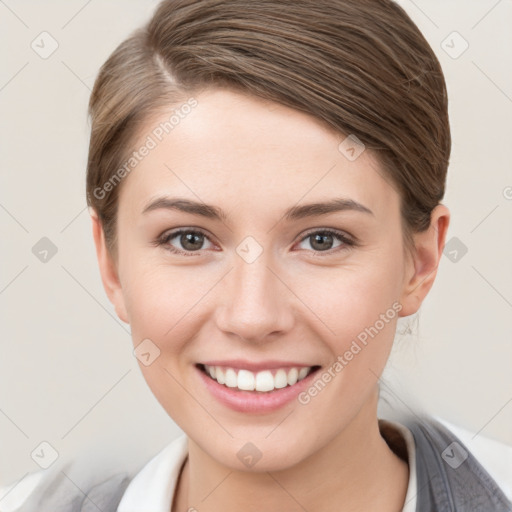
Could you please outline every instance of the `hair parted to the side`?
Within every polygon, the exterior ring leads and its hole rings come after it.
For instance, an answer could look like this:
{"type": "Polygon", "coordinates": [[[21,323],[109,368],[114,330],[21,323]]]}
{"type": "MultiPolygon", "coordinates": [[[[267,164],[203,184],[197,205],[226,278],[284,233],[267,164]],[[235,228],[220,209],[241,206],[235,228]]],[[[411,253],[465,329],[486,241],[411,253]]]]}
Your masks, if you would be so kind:
{"type": "Polygon", "coordinates": [[[410,248],[412,233],[423,231],[430,225],[430,214],[443,198],[451,145],[446,84],[439,61],[418,28],[401,7],[389,0],[171,0],[163,0],[151,20],[118,46],[102,67],[91,95],[89,109],[92,124],[87,172],[87,200],[100,216],[109,250],[116,255],[116,217],[119,192],[122,183],[100,197],[94,191],[103,187],[116,172],[131,151],[143,124],[160,109],[175,105],[206,88],[225,87],[282,104],[309,114],[340,134],[357,136],[376,157],[384,173],[399,192],[405,243],[410,248]]]}

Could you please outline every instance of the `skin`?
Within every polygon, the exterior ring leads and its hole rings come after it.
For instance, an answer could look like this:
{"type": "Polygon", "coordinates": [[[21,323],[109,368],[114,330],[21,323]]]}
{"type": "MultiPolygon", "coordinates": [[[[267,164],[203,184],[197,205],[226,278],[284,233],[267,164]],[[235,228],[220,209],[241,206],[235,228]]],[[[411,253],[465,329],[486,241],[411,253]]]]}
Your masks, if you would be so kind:
{"type": "MultiPolygon", "coordinates": [[[[131,325],[134,347],[148,337],[162,352],[150,366],[139,364],[148,385],[165,410],[189,437],[189,455],[183,469],[171,511],[257,510],[276,511],[402,510],[408,482],[408,465],[391,451],[379,432],[377,415],[378,381],[391,350],[398,317],[415,314],[434,282],[449,222],[449,210],[442,204],[433,209],[430,229],[414,235],[415,254],[405,251],[397,192],[369,150],[350,162],[337,148],[345,137],[328,129],[314,118],[289,108],[227,90],[213,89],[195,95],[199,105],[124,179],[120,191],[118,215],[118,254],[115,259],[106,248],[102,227],[95,212],[91,212],[95,244],[103,285],[120,318],[131,325]],[[212,359],[291,360],[329,368],[339,355],[344,354],[359,333],[373,324],[397,301],[402,309],[306,406],[295,400],[274,412],[263,414],[234,412],[212,397],[199,379],[195,363],[212,359]],[[145,204],[160,195],[177,196],[214,205],[227,212],[224,222],[163,208],[142,215],[145,204]],[[283,219],[285,208],[343,196],[361,203],[373,212],[343,211],[291,221],[283,219]],[[201,229],[208,236],[193,256],[174,254],[152,242],[165,232],[180,227],[201,229]],[[321,251],[308,234],[328,227],[356,238],[359,245],[351,247],[334,238],[329,250],[321,251]],[[249,265],[235,250],[246,236],[252,236],[262,247],[263,253],[249,265]],[[246,468],[236,454],[250,440],[263,455],[252,468],[246,468]]],[[[169,118],[169,112],[161,112],[140,131],[141,143],[160,121],[169,118]]],[[[184,250],[178,235],[166,244],[184,250]]]]}

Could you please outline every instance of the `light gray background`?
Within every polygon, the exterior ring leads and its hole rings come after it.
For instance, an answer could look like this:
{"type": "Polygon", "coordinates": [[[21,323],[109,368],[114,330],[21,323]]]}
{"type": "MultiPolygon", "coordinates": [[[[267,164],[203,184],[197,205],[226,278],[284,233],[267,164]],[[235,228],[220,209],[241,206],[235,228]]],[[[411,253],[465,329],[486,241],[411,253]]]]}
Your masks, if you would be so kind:
{"type": "MultiPolygon", "coordinates": [[[[89,132],[86,110],[89,94],[100,66],[117,45],[152,14],[157,1],[0,1],[1,65],[0,70],[0,137],[2,164],[0,191],[0,221],[2,232],[2,255],[0,273],[1,341],[0,370],[0,486],[40,469],[30,455],[45,440],[59,453],[59,461],[81,457],[108,466],[132,466],[148,459],[180,432],[157,402],[142,377],[132,350],[129,327],[119,321],[103,290],[98,272],[85,197],[85,171],[89,132]],[[30,47],[33,40],[41,47],[39,33],[47,30],[60,46],[45,60],[30,47]],[[48,237],[59,251],[42,263],[31,250],[42,237],[48,237]]],[[[512,31],[512,2],[508,0],[452,1],[402,0],[401,4],[419,26],[441,61],[448,84],[453,145],[445,202],[453,214],[448,239],[455,237],[468,249],[464,256],[443,256],[436,282],[416,321],[410,321],[413,333],[399,336],[385,375],[386,392],[405,407],[421,407],[479,435],[512,444],[512,31]],[[463,41],[452,32],[456,31],[470,44],[459,58],[450,57],[462,49],[463,41]]]]}

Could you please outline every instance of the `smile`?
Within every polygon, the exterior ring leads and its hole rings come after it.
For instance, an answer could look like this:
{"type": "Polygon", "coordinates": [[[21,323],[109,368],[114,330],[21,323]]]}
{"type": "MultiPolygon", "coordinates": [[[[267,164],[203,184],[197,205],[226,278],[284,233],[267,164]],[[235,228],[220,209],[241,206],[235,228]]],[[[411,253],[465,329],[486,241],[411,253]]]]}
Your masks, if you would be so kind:
{"type": "Polygon", "coordinates": [[[269,392],[289,386],[292,386],[306,377],[314,370],[315,366],[307,367],[302,367],[280,368],[255,372],[244,369],[237,369],[228,367],[200,365],[202,370],[214,380],[219,383],[229,388],[236,388],[242,391],[248,391],[269,392]]]}
{"type": "Polygon", "coordinates": [[[294,401],[300,393],[310,385],[321,366],[307,366],[295,364],[284,365],[277,362],[257,363],[238,361],[231,361],[229,366],[226,361],[219,364],[213,361],[209,364],[199,363],[195,365],[197,375],[207,393],[217,402],[237,412],[259,414],[271,413],[294,401]]]}

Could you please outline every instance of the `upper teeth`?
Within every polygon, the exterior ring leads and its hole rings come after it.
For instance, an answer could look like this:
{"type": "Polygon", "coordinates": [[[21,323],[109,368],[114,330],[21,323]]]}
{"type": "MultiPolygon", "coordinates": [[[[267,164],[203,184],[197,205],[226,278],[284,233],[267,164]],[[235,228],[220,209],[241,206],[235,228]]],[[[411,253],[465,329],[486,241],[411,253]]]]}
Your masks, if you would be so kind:
{"type": "Polygon", "coordinates": [[[215,380],[219,383],[232,388],[237,388],[241,390],[257,391],[266,392],[292,385],[306,377],[313,367],[304,367],[300,368],[294,367],[287,369],[277,369],[274,376],[271,370],[260,371],[256,373],[243,369],[238,370],[225,367],[204,365],[206,372],[215,380]]]}

